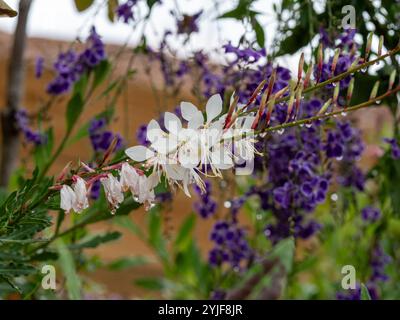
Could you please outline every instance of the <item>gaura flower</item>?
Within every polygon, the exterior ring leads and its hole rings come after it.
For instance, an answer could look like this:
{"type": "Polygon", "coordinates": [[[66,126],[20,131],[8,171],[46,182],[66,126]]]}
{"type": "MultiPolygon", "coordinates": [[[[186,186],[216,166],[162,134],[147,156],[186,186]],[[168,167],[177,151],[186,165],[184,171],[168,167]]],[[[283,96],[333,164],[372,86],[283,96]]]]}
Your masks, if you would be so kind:
{"type": "Polygon", "coordinates": [[[75,183],[72,188],[66,185],[62,186],[61,193],[61,200],[60,207],[68,213],[72,210],[78,213],[80,213],[89,206],[88,201],[86,184],[84,180],[78,176],[72,176],[75,183]]]}
{"type": "Polygon", "coordinates": [[[139,162],[145,162],[145,167],[152,168],[154,173],[159,176],[164,174],[171,185],[177,185],[183,189],[186,194],[190,196],[188,185],[195,183],[201,190],[205,190],[201,175],[222,177],[221,170],[231,169],[234,165],[233,149],[238,149],[242,155],[235,158],[246,159],[252,159],[250,153],[254,152],[254,141],[249,138],[244,139],[240,130],[250,131],[254,117],[250,116],[234,121],[235,130],[231,127],[229,131],[224,129],[226,115],[220,116],[223,108],[223,103],[219,94],[210,97],[205,108],[205,116],[196,106],[189,102],[182,102],[180,106],[183,119],[187,121],[187,127],[183,125],[181,120],[174,113],[166,112],[164,118],[165,131],[161,129],[157,121],[151,120],[147,128],[147,139],[150,143],[150,147],[140,146],[132,147],[126,150],[126,154],[133,160],[139,162]],[[229,141],[235,137],[235,142],[229,141]]]}
{"type": "Polygon", "coordinates": [[[112,208],[112,213],[115,213],[115,211],[119,206],[119,204],[123,202],[124,198],[124,197],[121,184],[116,177],[115,177],[111,174],[107,174],[109,175],[105,178],[100,179],[105,191],[106,197],[112,208]]]}

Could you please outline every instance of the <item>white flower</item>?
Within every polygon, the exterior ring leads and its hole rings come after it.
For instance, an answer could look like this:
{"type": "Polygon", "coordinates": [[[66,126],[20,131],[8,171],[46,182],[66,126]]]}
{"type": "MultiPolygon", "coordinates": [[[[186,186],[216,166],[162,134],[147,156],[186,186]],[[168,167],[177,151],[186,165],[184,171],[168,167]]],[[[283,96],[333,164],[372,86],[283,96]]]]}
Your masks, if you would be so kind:
{"type": "Polygon", "coordinates": [[[87,195],[87,191],[86,184],[85,180],[79,177],[76,177],[76,182],[74,185],[74,190],[76,197],[76,201],[74,204],[74,211],[78,213],[82,212],[85,209],[89,207],[87,195]]]}
{"type": "Polygon", "coordinates": [[[61,209],[65,210],[66,213],[69,213],[73,208],[73,204],[74,204],[76,200],[76,196],[73,190],[70,186],[64,185],[63,185],[60,194],[61,192],[61,201],[60,205],[61,209]]]}
{"type": "Polygon", "coordinates": [[[140,203],[144,204],[146,211],[150,208],[152,204],[155,200],[155,196],[154,189],[157,185],[159,181],[159,177],[157,176],[158,175],[154,173],[147,177],[143,175],[139,177],[137,193],[135,195],[135,200],[140,203]]]}
{"type": "MultiPolygon", "coordinates": [[[[252,159],[254,155],[254,139],[244,134],[250,131],[254,116],[249,116],[233,120],[229,129],[225,129],[226,115],[220,116],[223,108],[223,102],[219,94],[213,96],[207,101],[205,115],[194,104],[187,102],[182,102],[180,106],[182,118],[188,122],[185,128],[179,117],[167,111],[164,116],[164,126],[167,130],[163,131],[157,121],[151,120],[147,127],[147,138],[150,142],[150,147],[138,146],[128,148],[125,152],[133,161],[144,162],[144,167],[151,168],[155,179],[159,179],[164,174],[169,184],[180,186],[189,197],[189,185],[194,183],[204,190],[204,184],[200,175],[223,177],[221,171],[234,167],[234,159],[252,159]],[[210,174],[204,170],[210,168],[210,174]],[[233,154],[234,151],[238,151],[239,155],[233,154]]],[[[153,188],[146,187],[145,177],[133,178],[138,174],[124,166],[121,171],[121,180],[124,190],[130,189],[139,199],[144,198],[152,200],[153,196],[153,188]],[[137,179],[141,182],[137,186],[132,180],[137,179]]]]}
{"type": "Polygon", "coordinates": [[[120,173],[120,183],[123,191],[125,192],[129,190],[131,190],[132,193],[136,193],[136,191],[138,188],[139,179],[139,175],[135,168],[134,168],[127,163],[125,161],[122,166],[120,173]]]}
{"type": "Polygon", "coordinates": [[[84,209],[88,208],[89,204],[88,205],[87,190],[85,180],[77,176],[74,176],[75,183],[72,188],[66,185],[63,186],[61,190],[61,200],[60,207],[68,213],[71,209],[77,213],[81,213],[84,209]]]}
{"type": "Polygon", "coordinates": [[[111,174],[108,174],[107,178],[103,178],[100,180],[103,185],[107,199],[113,209],[112,213],[114,213],[114,210],[118,208],[120,203],[122,203],[124,199],[124,195],[123,195],[121,183],[118,180],[118,179],[111,174]]]}

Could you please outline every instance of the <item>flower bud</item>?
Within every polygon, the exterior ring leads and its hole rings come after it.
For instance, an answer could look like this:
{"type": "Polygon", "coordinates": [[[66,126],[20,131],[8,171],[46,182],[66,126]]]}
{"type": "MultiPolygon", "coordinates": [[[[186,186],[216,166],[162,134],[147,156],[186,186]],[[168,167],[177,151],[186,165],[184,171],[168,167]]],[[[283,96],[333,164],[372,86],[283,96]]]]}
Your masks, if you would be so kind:
{"type": "Polygon", "coordinates": [[[318,113],[318,115],[321,115],[325,113],[328,108],[331,104],[332,99],[330,98],[329,100],[325,102],[325,103],[321,108],[318,113]]]}
{"type": "Polygon", "coordinates": [[[368,61],[368,59],[371,49],[373,36],[373,32],[370,32],[367,39],[365,55],[365,61],[368,61]]]}
{"type": "Polygon", "coordinates": [[[393,70],[390,75],[389,81],[389,85],[388,90],[391,90],[393,87],[395,80],[397,71],[395,70],[393,70]]]}
{"type": "Polygon", "coordinates": [[[339,58],[340,52],[341,52],[339,48],[337,50],[336,48],[335,54],[333,58],[332,64],[331,67],[331,72],[332,76],[333,76],[336,69],[337,63],[339,58]]]}
{"type": "Polygon", "coordinates": [[[384,37],[382,34],[379,38],[378,53],[377,52],[378,57],[380,57],[382,53],[383,44],[384,42],[384,37]]]}
{"type": "Polygon", "coordinates": [[[333,98],[333,102],[336,106],[337,103],[337,100],[339,95],[340,89],[340,82],[337,82],[335,87],[334,90],[333,98]]]}
{"type": "Polygon", "coordinates": [[[303,51],[299,60],[298,69],[298,83],[300,82],[302,77],[304,66],[304,53],[303,51]]]}
{"type": "Polygon", "coordinates": [[[296,92],[295,90],[292,90],[290,96],[288,104],[287,114],[286,121],[287,123],[289,120],[293,109],[295,96],[296,92]]]}
{"type": "Polygon", "coordinates": [[[313,70],[314,64],[313,66],[313,62],[310,62],[310,64],[307,71],[304,81],[304,88],[308,88],[307,87],[310,83],[311,75],[313,70]]]}
{"type": "Polygon", "coordinates": [[[318,83],[320,80],[322,72],[323,62],[324,58],[323,53],[323,47],[322,43],[319,45],[317,58],[318,64],[318,70],[316,82],[318,83]]]}
{"type": "Polygon", "coordinates": [[[372,100],[376,98],[378,91],[380,83],[379,81],[376,81],[372,90],[371,91],[370,98],[368,99],[372,100]]]}
{"type": "Polygon", "coordinates": [[[354,78],[351,78],[348,88],[347,93],[346,100],[347,98],[347,103],[349,106],[352,97],[354,86],[354,80],[355,82],[354,78]]]}

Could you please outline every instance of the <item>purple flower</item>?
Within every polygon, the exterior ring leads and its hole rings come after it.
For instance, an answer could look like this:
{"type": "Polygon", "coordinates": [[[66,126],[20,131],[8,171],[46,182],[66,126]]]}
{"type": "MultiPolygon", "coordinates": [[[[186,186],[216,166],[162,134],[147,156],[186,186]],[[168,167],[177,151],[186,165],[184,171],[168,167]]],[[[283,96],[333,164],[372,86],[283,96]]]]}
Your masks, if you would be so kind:
{"type": "Polygon", "coordinates": [[[18,127],[23,134],[25,138],[28,143],[32,143],[37,146],[43,144],[47,142],[47,136],[39,131],[36,131],[30,128],[29,123],[29,119],[27,111],[25,109],[21,109],[15,114],[17,125],[18,127]]]}
{"type": "Polygon", "coordinates": [[[86,43],[86,48],[83,52],[79,54],[72,50],[66,52],[60,53],[57,60],[54,64],[54,68],[56,72],[56,76],[50,83],[47,88],[47,92],[52,95],[59,95],[68,92],[71,88],[81,77],[84,73],[91,70],[106,58],[104,45],[94,27],[92,27],[91,31],[86,43]]]}
{"type": "Polygon", "coordinates": [[[194,210],[203,218],[207,218],[211,216],[215,213],[217,208],[217,204],[215,200],[213,199],[212,194],[212,187],[210,182],[209,181],[205,181],[205,192],[202,192],[198,186],[196,185],[194,188],[197,194],[198,194],[199,200],[194,203],[194,210]]]}
{"type": "Polygon", "coordinates": [[[35,67],[35,76],[36,78],[40,78],[41,77],[43,73],[44,63],[44,58],[42,57],[37,57],[35,67]]]}
{"type": "Polygon", "coordinates": [[[379,210],[373,207],[367,206],[368,207],[363,208],[361,212],[362,219],[366,221],[373,222],[378,221],[381,216],[381,214],[379,210]]]}
{"type": "Polygon", "coordinates": [[[115,150],[121,149],[123,145],[123,138],[119,134],[115,134],[112,132],[106,130],[107,123],[105,119],[102,118],[98,119],[93,119],[90,125],[89,130],[89,135],[90,139],[93,149],[97,152],[102,152],[107,151],[115,137],[117,139],[117,144],[115,150]]]}
{"type": "Polygon", "coordinates": [[[400,147],[397,141],[393,138],[384,138],[384,142],[388,143],[391,147],[391,155],[394,160],[396,160],[400,159],[400,147]]]}
{"type": "Polygon", "coordinates": [[[128,24],[131,20],[134,21],[134,15],[133,8],[137,1],[138,0],[128,0],[128,1],[118,6],[116,10],[116,14],[118,18],[119,19],[128,24]]]}
{"type": "Polygon", "coordinates": [[[214,242],[214,247],[209,253],[209,263],[213,266],[219,266],[226,262],[235,268],[239,268],[242,262],[252,257],[253,253],[246,239],[244,229],[240,227],[234,222],[218,221],[214,226],[210,235],[210,239],[214,242]]]}

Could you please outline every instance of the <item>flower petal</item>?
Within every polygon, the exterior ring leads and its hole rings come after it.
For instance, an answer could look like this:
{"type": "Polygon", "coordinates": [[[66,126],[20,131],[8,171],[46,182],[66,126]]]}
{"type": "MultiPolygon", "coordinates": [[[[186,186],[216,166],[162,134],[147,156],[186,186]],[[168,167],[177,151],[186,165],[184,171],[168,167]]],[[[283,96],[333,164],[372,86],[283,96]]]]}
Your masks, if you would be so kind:
{"type": "Polygon", "coordinates": [[[171,133],[177,135],[178,133],[182,128],[182,124],[179,118],[174,114],[170,112],[165,112],[164,117],[164,124],[166,129],[171,133]]]}
{"type": "Polygon", "coordinates": [[[216,95],[211,96],[208,101],[206,105],[207,122],[209,123],[217,117],[222,111],[222,105],[223,103],[220,95],[218,94],[214,94],[216,95]]]}
{"type": "Polygon", "coordinates": [[[142,162],[154,156],[155,155],[153,151],[152,151],[148,148],[144,146],[133,146],[135,147],[131,147],[125,150],[125,154],[130,158],[135,161],[140,162],[142,162]]]}
{"type": "Polygon", "coordinates": [[[201,111],[199,111],[189,120],[188,124],[188,128],[191,129],[196,130],[201,126],[204,124],[204,119],[203,115],[201,111]]]}
{"type": "Polygon", "coordinates": [[[164,132],[161,129],[159,124],[156,120],[152,119],[147,126],[147,139],[151,142],[153,142],[161,136],[162,136],[164,132]]]}
{"type": "Polygon", "coordinates": [[[188,121],[199,111],[196,106],[189,102],[181,102],[180,109],[181,107],[181,113],[183,118],[188,121]]]}

